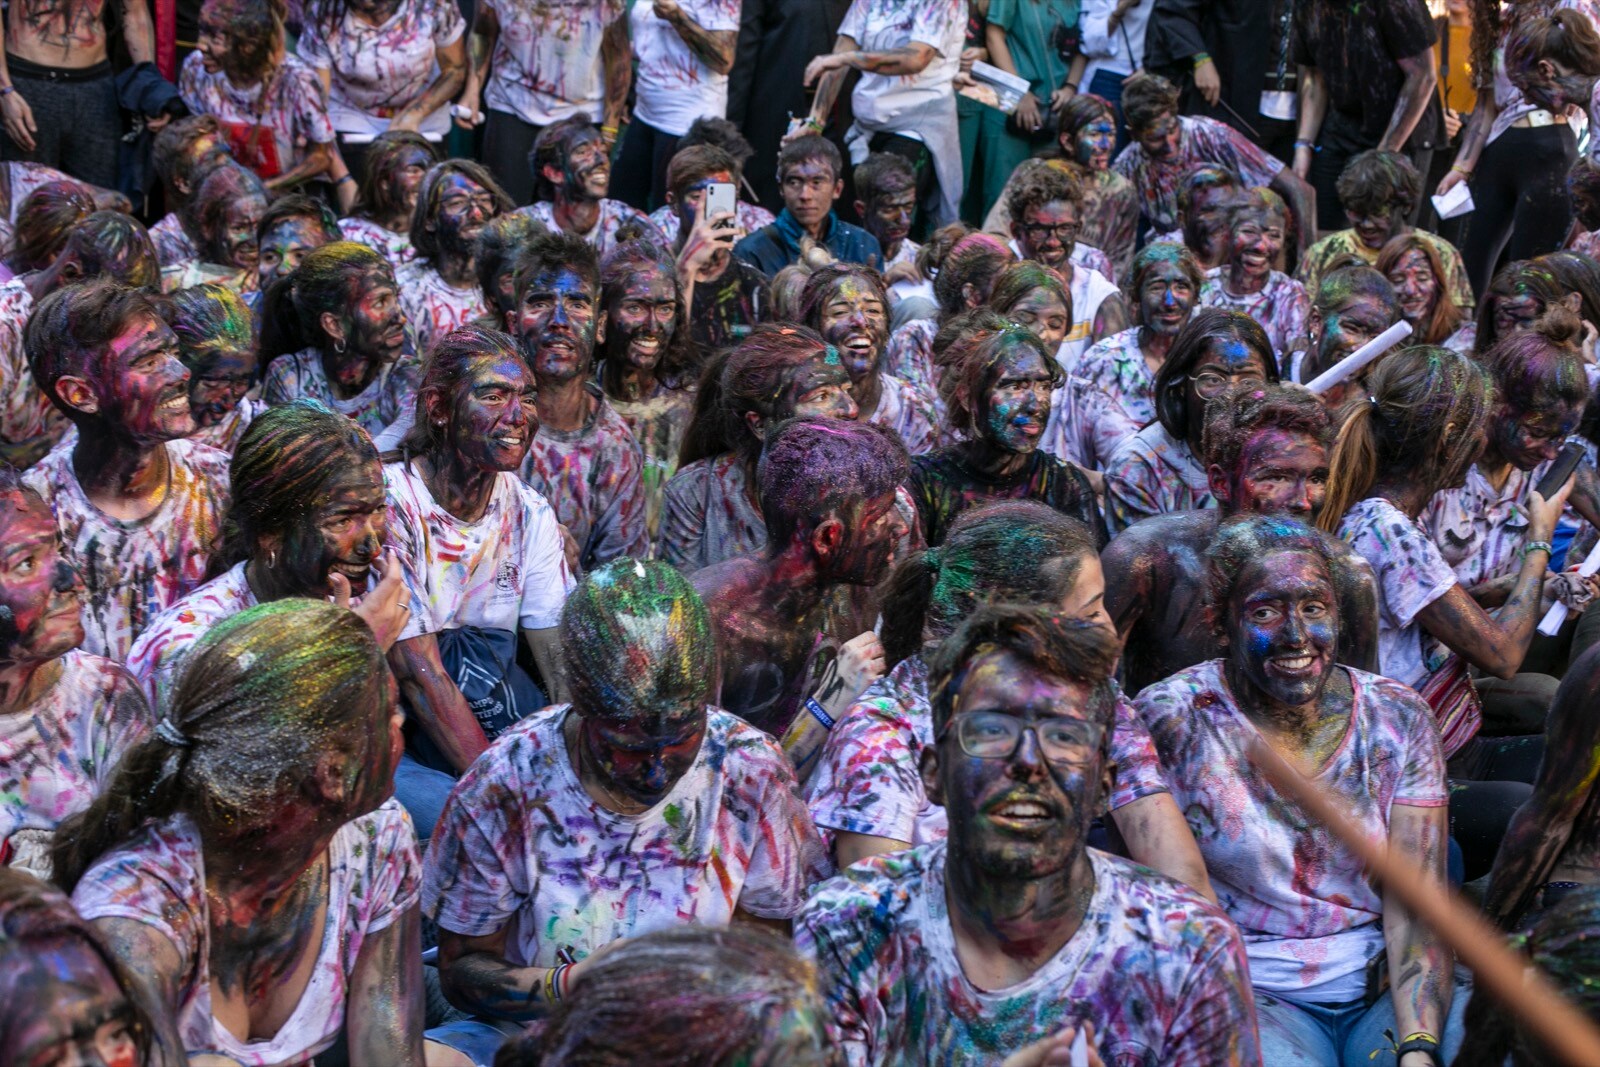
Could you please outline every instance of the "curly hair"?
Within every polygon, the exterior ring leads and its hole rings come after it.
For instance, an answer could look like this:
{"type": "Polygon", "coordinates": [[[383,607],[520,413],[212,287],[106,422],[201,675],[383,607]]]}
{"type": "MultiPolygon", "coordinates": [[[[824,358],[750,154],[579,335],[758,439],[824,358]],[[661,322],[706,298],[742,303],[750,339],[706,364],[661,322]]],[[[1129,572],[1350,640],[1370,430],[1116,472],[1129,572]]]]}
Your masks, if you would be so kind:
{"type": "Polygon", "coordinates": [[[1341,205],[1347,212],[1358,215],[1375,215],[1396,210],[1403,216],[1408,216],[1419,201],[1422,189],[1422,176],[1410,159],[1400,153],[1372,148],[1352,157],[1338,176],[1336,188],[1341,205]]]}
{"type": "Polygon", "coordinates": [[[970,438],[980,437],[991,393],[1001,371],[1006,356],[1020,349],[1027,349],[1039,355],[1050,376],[1052,387],[1060,387],[1066,374],[1034,332],[1003,319],[987,307],[964,316],[957,338],[939,357],[942,374],[939,384],[939,394],[947,408],[947,427],[970,438]]]}
{"type": "Polygon", "coordinates": [[[1084,194],[1080,183],[1057,166],[1032,166],[1018,180],[1014,181],[1006,195],[1007,208],[1014,226],[1023,226],[1026,210],[1030,207],[1040,207],[1053,202],[1063,201],[1082,207],[1084,194]]]}
{"type": "Polygon", "coordinates": [[[1251,438],[1260,431],[1272,429],[1309,436],[1326,450],[1333,442],[1333,424],[1326,407],[1318,397],[1298,384],[1281,383],[1255,387],[1236,386],[1208,403],[1200,453],[1203,462],[1231,473],[1237,470],[1245,447],[1251,438]]]}

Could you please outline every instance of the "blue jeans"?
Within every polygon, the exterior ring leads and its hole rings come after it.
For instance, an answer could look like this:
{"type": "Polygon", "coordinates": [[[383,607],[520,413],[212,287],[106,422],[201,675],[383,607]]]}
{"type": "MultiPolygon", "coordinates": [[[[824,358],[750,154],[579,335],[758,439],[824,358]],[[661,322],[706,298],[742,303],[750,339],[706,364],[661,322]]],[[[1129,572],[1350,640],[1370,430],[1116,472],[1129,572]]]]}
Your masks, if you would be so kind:
{"type": "Polygon", "coordinates": [[[432,832],[441,815],[447,799],[457,780],[450,774],[424,766],[406,752],[402,756],[395,773],[395,796],[410,815],[415,829],[420,850],[425,851],[432,832]]]}
{"type": "MultiPolygon", "coordinates": [[[[1396,1018],[1391,995],[1387,992],[1368,1008],[1362,1001],[1333,1006],[1296,1003],[1259,990],[1255,992],[1263,1063],[1272,1067],[1394,1067],[1397,1060],[1392,1050],[1405,1035],[1396,1033],[1396,1018]]],[[[1445,1064],[1453,1061],[1462,1044],[1464,1011],[1471,992],[1471,982],[1458,972],[1442,1040],[1442,1057],[1445,1064]]]]}
{"type": "Polygon", "coordinates": [[[450,1023],[425,1031],[425,1039],[450,1048],[470,1058],[477,1067],[492,1067],[497,1051],[505,1041],[520,1034],[524,1028],[516,1023],[475,1019],[467,1019],[450,1023]]]}

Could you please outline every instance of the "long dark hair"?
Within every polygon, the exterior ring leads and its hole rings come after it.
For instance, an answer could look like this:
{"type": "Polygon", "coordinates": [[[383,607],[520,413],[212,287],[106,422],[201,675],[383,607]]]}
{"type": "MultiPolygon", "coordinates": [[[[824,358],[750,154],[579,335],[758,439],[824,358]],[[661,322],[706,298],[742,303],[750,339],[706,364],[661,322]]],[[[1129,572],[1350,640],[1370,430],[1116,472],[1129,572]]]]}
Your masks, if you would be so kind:
{"type": "Polygon", "coordinates": [[[1261,357],[1267,381],[1277,383],[1280,379],[1270,340],[1261,326],[1248,315],[1223,308],[1197,307],[1174,339],[1165,361],[1155,377],[1153,391],[1158,420],[1170,436],[1179,441],[1187,440],[1190,431],[1187,397],[1190,377],[1215,341],[1236,341],[1249,347],[1261,357]]]}
{"type": "Polygon", "coordinates": [[[406,149],[416,149],[425,152],[431,166],[438,161],[438,148],[417,132],[390,129],[379,135],[368,148],[359,182],[354,213],[356,217],[377,221],[391,216],[404,207],[391,197],[389,176],[406,149]]]}
{"type": "Polygon", "coordinates": [[[449,448],[448,427],[434,426],[429,416],[430,397],[440,397],[452,402],[475,365],[485,359],[524,358],[514,338],[501,331],[470,323],[439,338],[429,351],[416,395],[415,417],[399,446],[400,457],[406,462],[417,456],[426,456],[449,448]]]}
{"type": "Polygon", "coordinates": [[[324,349],[330,341],[321,323],[321,314],[330,313],[349,319],[352,300],[361,295],[353,290],[353,282],[376,270],[393,282],[393,270],[386,258],[366,245],[349,241],[334,241],[308,252],[298,268],[278,278],[263,294],[261,306],[261,367],[265,367],[275,357],[309,348],[324,349]]]}
{"type": "Polygon", "coordinates": [[[751,432],[744,415],[755,412],[770,420],[784,414],[775,407],[791,370],[809,363],[828,350],[826,344],[816,332],[801,325],[761,324],[735,346],[710,359],[702,375],[694,409],[681,446],[678,468],[731,451],[752,463],[761,451],[762,441],[751,432]]]}

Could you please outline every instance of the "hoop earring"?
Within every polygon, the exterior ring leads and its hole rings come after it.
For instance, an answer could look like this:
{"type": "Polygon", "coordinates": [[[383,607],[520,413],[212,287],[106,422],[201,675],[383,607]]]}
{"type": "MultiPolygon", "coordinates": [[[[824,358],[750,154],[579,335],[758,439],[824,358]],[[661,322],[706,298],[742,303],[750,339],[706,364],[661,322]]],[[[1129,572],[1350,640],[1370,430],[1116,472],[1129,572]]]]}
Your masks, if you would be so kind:
{"type": "Polygon", "coordinates": [[[270,550],[266,562],[266,567],[270,570],[275,568],[277,559],[275,550],[270,550]]]}
{"type": "Polygon", "coordinates": [[[343,339],[334,341],[334,352],[341,355],[345,353],[347,347],[347,343],[343,339]]]}

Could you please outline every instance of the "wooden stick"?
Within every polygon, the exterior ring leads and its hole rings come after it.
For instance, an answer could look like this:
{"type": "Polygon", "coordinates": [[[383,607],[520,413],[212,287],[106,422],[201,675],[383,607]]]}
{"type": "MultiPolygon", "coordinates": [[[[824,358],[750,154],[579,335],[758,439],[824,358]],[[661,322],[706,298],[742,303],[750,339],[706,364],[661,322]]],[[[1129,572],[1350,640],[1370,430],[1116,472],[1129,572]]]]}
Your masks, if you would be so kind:
{"type": "Polygon", "coordinates": [[[1410,865],[1392,856],[1389,847],[1368,840],[1350,819],[1339,802],[1298,774],[1263,739],[1256,739],[1247,752],[1272,785],[1326,825],[1418,919],[1428,925],[1473,971],[1476,978],[1548,1049],[1565,1062],[1578,1065],[1600,1065],[1600,1027],[1571,1005],[1538,967],[1505,945],[1501,933],[1487,922],[1477,910],[1445,889],[1429,883],[1410,865]]]}

